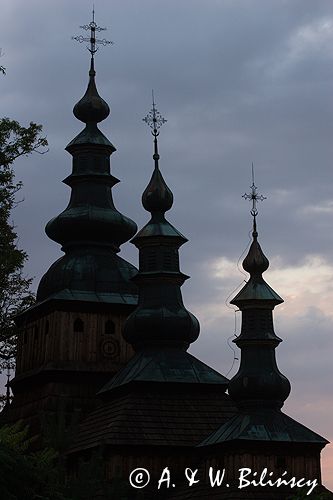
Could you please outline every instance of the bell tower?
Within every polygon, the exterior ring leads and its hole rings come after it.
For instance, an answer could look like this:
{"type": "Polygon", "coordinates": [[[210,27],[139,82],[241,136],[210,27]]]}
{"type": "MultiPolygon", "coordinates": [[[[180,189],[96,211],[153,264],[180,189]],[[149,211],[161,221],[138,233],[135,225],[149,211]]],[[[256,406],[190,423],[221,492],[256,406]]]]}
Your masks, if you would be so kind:
{"type": "Polygon", "coordinates": [[[93,20],[82,28],[90,32],[89,39],[82,36],[72,37],[80,42],[89,41],[88,49],[91,55],[88,86],[84,95],[74,107],[73,112],[76,118],[84,123],[84,129],[65,147],[72,157],[72,172],[63,182],[71,188],[70,200],[66,209],[47,223],[46,230],[48,237],[60,244],[64,255],[52,264],[41,280],[38,288],[36,304],[17,318],[17,323],[20,328],[15,379],[10,383],[15,397],[3,418],[12,421],[23,419],[36,428],[40,412],[53,412],[61,406],[69,413],[77,409],[86,412],[95,407],[95,394],[129,359],[133,353],[132,347],[125,342],[121,334],[122,324],[138,303],[136,286],[131,279],[138,272],[133,265],[118,256],[121,245],[133,237],[137,229],[136,224],[117,210],[113,202],[112,187],[120,181],[110,173],[110,156],[117,150],[97,126],[110,114],[109,106],[98,94],[95,81],[95,55],[98,44],[108,45],[109,41],[96,39],[96,32],[103,31],[95,22],[93,13],[93,20]]]}
{"type": "Polygon", "coordinates": [[[321,488],[320,452],[329,441],[290,417],[281,410],[290,393],[291,387],[289,380],[280,372],[276,358],[276,349],[282,341],[274,332],[273,310],[284,301],[264,279],[263,275],[269,266],[269,261],[265,255],[258,240],[257,219],[257,201],[266,199],[257,192],[253,177],[251,194],[242,196],[252,201],[251,215],[253,219],[252,232],[252,241],[247,255],[242,264],[244,270],[250,275],[243,287],[231,301],[241,312],[242,317],[241,332],[234,341],[241,352],[241,360],[239,369],[229,382],[228,392],[237,409],[234,415],[201,443],[200,448],[207,458],[206,471],[213,465],[219,467],[223,464],[230,480],[229,498],[269,498],[279,500],[287,500],[294,495],[292,482],[274,482],[279,478],[304,478],[321,488]],[[264,482],[261,496],[255,483],[251,483],[249,488],[239,494],[239,473],[243,467],[255,472],[254,477],[266,470],[267,474],[272,483],[264,482]]]}

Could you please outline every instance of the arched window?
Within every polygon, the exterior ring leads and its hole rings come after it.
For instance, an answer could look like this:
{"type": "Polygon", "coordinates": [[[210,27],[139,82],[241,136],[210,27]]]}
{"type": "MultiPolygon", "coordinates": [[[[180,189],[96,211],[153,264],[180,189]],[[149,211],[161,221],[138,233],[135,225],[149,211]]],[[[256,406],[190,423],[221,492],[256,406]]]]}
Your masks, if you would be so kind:
{"type": "Polygon", "coordinates": [[[79,318],[78,318],[74,320],[73,331],[76,332],[83,332],[84,330],[84,325],[83,321],[79,318]]]}
{"type": "Polygon", "coordinates": [[[46,320],[45,327],[45,334],[46,336],[49,332],[49,322],[50,321],[46,320]]]}
{"type": "Polygon", "coordinates": [[[115,334],[115,325],[113,321],[111,320],[107,320],[105,323],[104,334],[108,335],[112,335],[115,334]]]}

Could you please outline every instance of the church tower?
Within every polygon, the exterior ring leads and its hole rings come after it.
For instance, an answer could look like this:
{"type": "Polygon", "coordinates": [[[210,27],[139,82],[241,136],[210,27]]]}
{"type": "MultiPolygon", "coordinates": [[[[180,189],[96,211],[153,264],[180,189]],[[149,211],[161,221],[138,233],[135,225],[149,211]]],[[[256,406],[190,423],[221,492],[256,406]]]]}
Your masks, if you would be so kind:
{"type": "Polygon", "coordinates": [[[96,87],[94,59],[97,43],[107,44],[107,40],[96,40],[96,32],[103,30],[93,21],[81,28],[90,31],[90,38],[76,37],[79,41],[88,40],[91,57],[88,86],[84,95],[74,107],[73,112],[76,118],[84,123],[85,127],[66,147],[73,159],[72,173],[63,181],[71,188],[70,200],[66,209],[47,224],[46,233],[53,240],[61,245],[64,255],[53,264],[42,278],[38,287],[36,304],[18,317],[17,322],[20,329],[15,377],[11,383],[14,399],[10,409],[4,417],[12,421],[22,418],[32,424],[40,412],[64,408],[68,413],[78,408],[84,412],[95,407],[95,393],[126,363],[134,352],[121,336],[122,325],[137,303],[136,285],[130,280],[137,272],[135,267],[117,255],[121,245],[130,239],[136,232],[136,224],[115,208],[112,196],[112,187],[120,181],[110,173],[110,156],[116,149],[97,126],[110,114],[109,106],[99,95],[96,87]]]}
{"type": "Polygon", "coordinates": [[[239,370],[229,382],[228,391],[237,408],[237,412],[201,443],[199,447],[207,458],[206,467],[222,467],[226,469],[230,487],[219,496],[212,495],[208,498],[228,499],[232,498],[236,500],[246,498],[286,500],[303,487],[306,492],[316,487],[315,493],[327,492],[321,482],[320,452],[329,441],[282,412],[282,408],[289,395],[291,388],[289,381],[278,369],[275,350],[282,341],[275,333],[273,321],[273,309],[284,301],[268,284],[262,276],[269,266],[269,262],[258,241],[256,202],[265,198],[257,194],[257,188],[253,181],[251,194],[243,196],[253,201],[251,213],[253,218],[252,243],[242,265],[244,270],[249,273],[249,279],[240,291],[230,302],[241,310],[242,318],[241,333],[234,341],[241,351],[241,360],[239,370]],[[246,480],[253,481],[248,488],[240,488],[240,471],[246,467],[248,473],[246,480]],[[294,487],[292,478],[300,482],[294,487]]]}

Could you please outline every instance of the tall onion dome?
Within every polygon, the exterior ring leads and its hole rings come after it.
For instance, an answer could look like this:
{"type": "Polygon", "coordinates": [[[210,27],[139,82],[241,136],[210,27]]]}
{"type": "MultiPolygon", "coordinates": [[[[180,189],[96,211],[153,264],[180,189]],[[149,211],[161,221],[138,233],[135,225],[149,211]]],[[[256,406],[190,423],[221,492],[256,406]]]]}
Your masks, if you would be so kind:
{"type": "MultiPolygon", "coordinates": [[[[243,262],[243,268],[251,276],[237,295],[230,302],[238,307],[242,314],[241,333],[234,341],[241,351],[241,363],[238,371],[228,384],[229,397],[236,403],[237,412],[199,444],[201,449],[206,448],[206,452],[210,457],[206,465],[210,465],[226,467],[231,488],[227,491],[235,498],[259,498],[258,493],[250,488],[242,494],[238,494],[239,482],[238,474],[242,467],[255,471],[269,470],[269,477],[284,477],[287,470],[289,476],[320,478],[320,450],[327,444],[327,440],[282,412],[282,408],[289,395],[291,388],[289,381],[278,369],[275,351],[281,340],[274,332],[273,319],[273,309],[283,302],[282,298],[267,284],[262,275],[269,267],[269,262],[264,254],[258,241],[256,218],[258,212],[256,207],[257,201],[265,199],[257,191],[253,177],[252,193],[243,197],[252,201],[253,230],[251,246],[243,262]]],[[[274,489],[269,486],[263,490],[262,498],[288,499],[293,495],[289,488],[278,488],[274,489]]]]}
{"type": "Polygon", "coordinates": [[[261,275],[269,268],[269,263],[258,242],[258,235],[256,225],[256,219],[254,215],[252,236],[253,240],[248,253],[243,262],[243,268],[250,274],[250,278],[246,284],[231,302],[242,311],[242,324],[241,333],[234,342],[241,350],[241,364],[238,372],[230,381],[228,388],[231,398],[235,401],[239,408],[270,408],[281,409],[290,392],[290,384],[288,380],[278,369],[275,356],[275,349],[282,340],[275,334],[273,324],[273,309],[284,301],[267,283],[261,275]]]}
{"type": "Polygon", "coordinates": [[[192,342],[196,340],[199,334],[199,324],[196,318],[184,307],[180,287],[188,277],[180,271],[178,249],[188,240],[166,220],[165,214],[173,205],[173,195],[166,183],[159,168],[159,158],[157,138],[160,126],[166,121],[157,110],[153,99],[153,108],[144,120],[151,127],[154,140],[154,169],[151,179],[142,196],[142,203],[144,207],[151,215],[151,219],[138,233],[131,241],[139,250],[139,273],[133,278],[139,289],[139,303],[137,308],[127,319],[124,329],[124,338],[137,350],[146,347],[176,347],[186,350],[192,342]]]}
{"type": "MultiPolygon", "coordinates": [[[[180,286],[190,277],[180,272],[179,249],[188,240],[166,219],[165,214],[173,206],[173,195],[166,183],[159,168],[158,136],[161,125],[166,121],[157,110],[153,99],[152,109],[143,120],[150,126],[154,139],[154,169],[150,180],[142,196],[142,204],[151,216],[150,220],[136,235],[131,241],[139,249],[139,271],[132,280],[137,284],[139,298],[137,308],[128,316],[123,328],[123,337],[133,347],[135,354],[123,370],[117,373],[102,389],[98,394],[105,399],[112,398],[113,391],[132,383],[138,383],[142,387],[146,397],[152,389],[150,384],[160,383],[157,390],[159,395],[168,390],[168,383],[176,384],[179,390],[185,390],[203,391],[201,384],[205,384],[205,391],[217,389],[219,396],[225,392],[228,380],[223,376],[187,352],[190,345],[198,338],[200,328],[198,320],[184,305],[180,286]]],[[[190,411],[202,411],[202,402],[197,403],[193,399],[190,411]]],[[[137,424],[140,428],[141,414],[137,424]]],[[[152,412],[156,410],[154,402],[152,412]]]]}
{"type": "Polygon", "coordinates": [[[46,233],[53,240],[61,244],[65,255],[55,262],[43,277],[38,288],[37,301],[43,301],[50,298],[86,300],[116,303],[136,303],[136,286],[129,280],[136,272],[136,268],[117,255],[120,250],[120,246],[134,235],[137,229],[136,224],[115,208],[112,196],[112,187],[120,181],[110,173],[110,156],[116,149],[104,134],[98,129],[98,123],[106,119],[110,112],[109,106],[99,95],[96,87],[94,62],[95,44],[95,23],[90,23],[89,27],[92,31],[91,64],[89,74],[89,83],[85,94],[74,107],[73,112],[76,118],[84,123],[85,127],[65,148],[73,156],[73,171],[64,181],[72,190],[69,204],[66,209],[47,224],[46,233]]]}
{"type": "Polygon", "coordinates": [[[267,283],[261,275],[269,268],[269,262],[262,250],[258,241],[256,218],[258,214],[257,203],[267,198],[258,194],[254,181],[254,173],[252,164],[252,179],[251,194],[244,194],[243,198],[251,200],[252,204],[251,214],[253,218],[252,242],[248,253],[243,262],[243,267],[250,275],[248,282],[230,302],[238,307],[242,312],[242,324],[241,333],[234,341],[241,350],[241,364],[238,372],[230,381],[228,388],[231,398],[235,401],[239,408],[264,408],[281,409],[290,392],[290,384],[287,378],[278,369],[275,356],[275,349],[282,340],[274,333],[273,318],[273,309],[284,301],[267,283]]]}

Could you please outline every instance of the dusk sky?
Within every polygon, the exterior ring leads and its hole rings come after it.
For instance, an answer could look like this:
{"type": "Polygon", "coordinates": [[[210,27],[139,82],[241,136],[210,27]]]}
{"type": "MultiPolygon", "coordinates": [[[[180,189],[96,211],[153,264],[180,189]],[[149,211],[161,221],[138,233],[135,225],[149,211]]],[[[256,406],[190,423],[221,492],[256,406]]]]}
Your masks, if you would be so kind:
{"type": "MultiPolygon", "coordinates": [[[[233,365],[233,353],[226,340],[235,333],[235,313],[225,303],[247,279],[238,269],[237,262],[248,244],[251,226],[250,203],[241,197],[251,186],[251,162],[255,167],[256,185],[267,200],[260,202],[258,220],[259,241],[271,264],[264,278],[286,301],[275,310],[275,331],[284,341],[276,350],[279,368],[292,383],[292,392],[283,409],[286,413],[333,442],[333,401],[332,394],[333,362],[333,2],[325,0],[170,0],[163,2],[148,0],[95,0],[96,23],[109,29],[99,35],[114,42],[113,46],[101,47],[96,56],[97,86],[100,94],[111,106],[111,116],[99,127],[117,148],[111,159],[113,174],[122,181],[113,188],[115,206],[142,227],[149,218],[141,204],[141,195],[150,178],[153,167],[151,133],[142,119],[151,108],[151,91],[153,87],[158,109],[168,121],[161,130],[159,144],[163,176],[174,194],[174,204],[167,219],[190,240],[180,251],[181,270],[192,277],[182,287],[185,306],[201,321],[201,335],[189,352],[226,375],[233,365]]],[[[65,209],[71,190],[61,182],[71,171],[71,156],[63,149],[84,126],[72,115],[72,107],[84,94],[88,82],[89,55],[85,44],[71,40],[72,35],[87,34],[78,27],[91,21],[92,2],[84,0],[3,0],[1,7],[1,63],[8,73],[1,78],[1,114],[26,124],[30,121],[41,123],[49,142],[49,153],[19,159],[15,165],[16,177],[25,184],[18,198],[23,199],[13,214],[21,247],[30,255],[25,272],[34,278],[34,290],[48,267],[62,254],[59,245],[48,239],[44,231],[46,222],[65,209]]],[[[328,445],[322,454],[324,483],[333,489],[333,445],[328,445]]],[[[129,243],[123,246],[120,255],[137,265],[137,250],[129,243]]],[[[240,328],[240,315],[236,312],[236,334],[240,328]]],[[[228,376],[234,375],[239,367],[237,360],[228,376]]]]}

